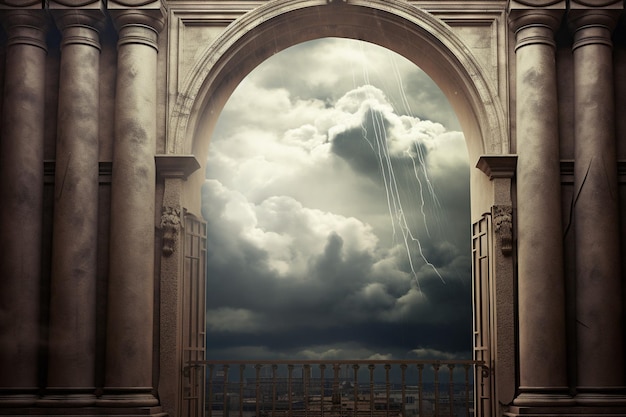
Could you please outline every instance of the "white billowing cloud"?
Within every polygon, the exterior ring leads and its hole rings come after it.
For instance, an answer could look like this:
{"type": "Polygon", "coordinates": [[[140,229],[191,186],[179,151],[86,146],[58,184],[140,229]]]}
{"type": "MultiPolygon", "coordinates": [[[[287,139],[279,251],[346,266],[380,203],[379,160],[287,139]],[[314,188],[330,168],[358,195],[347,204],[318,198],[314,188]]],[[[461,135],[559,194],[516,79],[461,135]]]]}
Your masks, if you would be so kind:
{"type": "Polygon", "coordinates": [[[213,309],[207,310],[206,320],[209,331],[240,333],[238,332],[253,333],[260,328],[259,324],[263,319],[259,313],[247,309],[223,307],[223,308],[213,309]]]}
{"type": "MultiPolygon", "coordinates": [[[[348,185],[366,181],[362,175],[351,170],[340,171],[347,162],[333,154],[332,146],[338,135],[354,131],[358,136],[355,140],[360,141],[377,153],[370,158],[383,160],[381,146],[388,150],[389,156],[402,158],[409,156],[417,163],[424,163],[423,151],[432,152],[436,165],[433,170],[444,170],[451,164],[468,159],[461,134],[449,134],[441,124],[408,116],[398,116],[380,89],[367,85],[346,92],[333,106],[321,106],[318,100],[301,101],[282,95],[280,111],[271,106],[249,108],[249,103],[242,107],[238,104],[241,99],[238,94],[231,113],[240,114],[254,113],[254,119],[263,121],[260,126],[249,127],[244,121],[239,121],[226,129],[230,132],[223,140],[214,140],[211,146],[208,170],[211,177],[217,173],[224,184],[245,194],[253,202],[278,193],[286,193],[308,205],[312,203],[312,198],[307,199],[307,195],[315,195],[317,205],[321,202],[329,203],[318,207],[328,210],[336,211],[338,196],[348,196],[347,201],[355,196],[348,185]],[[367,129],[363,121],[373,115],[388,127],[384,130],[367,129]],[[348,180],[340,184],[336,180],[336,174],[348,180]],[[313,193],[301,186],[306,183],[313,193]],[[417,155],[417,145],[423,154],[417,155]],[[294,116],[293,108],[299,109],[294,116]],[[299,117],[306,114],[308,118],[299,117]]],[[[371,175],[377,175],[377,166],[370,166],[371,175]]]]}
{"type": "Polygon", "coordinates": [[[290,92],[283,88],[269,89],[263,88],[249,78],[243,81],[231,97],[221,117],[229,118],[235,116],[238,121],[238,125],[222,126],[226,135],[243,126],[253,126],[260,131],[269,133],[276,136],[280,136],[288,129],[303,126],[311,120],[316,118],[316,114],[325,112],[325,103],[316,99],[302,99],[293,96],[290,92]]]}
{"type": "Polygon", "coordinates": [[[443,132],[434,139],[429,142],[431,146],[428,161],[428,168],[430,173],[435,176],[441,177],[445,177],[449,170],[463,168],[467,167],[468,161],[468,157],[465,151],[465,140],[462,132],[443,132]]]}
{"type": "Polygon", "coordinates": [[[306,360],[349,360],[359,358],[359,359],[382,360],[391,360],[393,355],[389,353],[381,353],[353,344],[345,344],[340,346],[336,345],[326,345],[314,346],[297,352],[297,357],[306,360]]]}
{"type": "Polygon", "coordinates": [[[410,353],[418,359],[429,359],[436,358],[444,360],[446,359],[450,360],[455,359],[459,359],[457,352],[447,352],[435,349],[425,348],[412,349],[410,353]]]}
{"type": "Polygon", "coordinates": [[[205,206],[215,205],[214,200],[223,200],[223,211],[218,215],[221,221],[229,225],[229,232],[236,234],[237,239],[248,243],[267,254],[267,266],[276,272],[278,277],[288,276],[292,278],[304,277],[312,257],[321,255],[326,247],[329,236],[335,234],[341,237],[343,254],[364,253],[373,255],[378,245],[378,239],[370,226],[353,217],[348,217],[305,207],[299,202],[289,196],[273,196],[258,204],[248,201],[242,193],[228,189],[216,180],[207,180],[205,184],[205,195],[209,201],[205,206]]]}
{"type": "Polygon", "coordinates": [[[282,276],[289,276],[293,277],[304,276],[311,258],[323,253],[329,236],[334,233],[341,237],[343,244],[342,250],[346,253],[364,252],[373,253],[379,240],[373,233],[371,227],[353,217],[349,218],[339,215],[305,207],[299,202],[290,197],[284,196],[273,196],[254,207],[257,222],[255,227],[245,231],[245,238],[267,252],[270,266],[282,276]]]}

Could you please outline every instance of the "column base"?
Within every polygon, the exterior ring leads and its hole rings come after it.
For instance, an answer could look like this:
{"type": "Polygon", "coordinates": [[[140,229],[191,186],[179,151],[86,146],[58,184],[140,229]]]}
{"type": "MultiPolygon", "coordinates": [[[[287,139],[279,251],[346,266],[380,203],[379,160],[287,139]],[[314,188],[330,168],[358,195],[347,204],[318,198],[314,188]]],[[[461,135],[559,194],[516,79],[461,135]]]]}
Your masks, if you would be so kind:
{"type": "Polygon", "coordinates": [[[98,398],[96,405],[99,407],[109,407],[113,408],[120,407],[153,407],[159,405],[159,401],[152,393],[152,388],[148,387],[133,387],[131,388],[105,388],[102,396],[98,398]]]}
{"type": "Polygon", "coordinates": [[[38,392],[38,388],[26,388],[8,389],[0,388],[0,408],[11,407],[28,407],[34,405],[39,398],[38,392]]]}
{"type": "Polygon", "coordinates": [[[530,388],[524,387],[520,387],[521,393],[514,399],[513,404],[520,407],[549,407],[553,406],[557,407],[570,406],[576,405],[574,398],[570,395],[567,387],[534,387],[530,388]]]}
{"type": "Polygon", "coordinates": [[[94,407],[75,408],[52,407],[7,408],[0,408],[0,416],[38,416],[61,417],[139,417],[143,416],[156,417],[168,417],[167,413],[163,412],[162,408],[160,407],[146,407],[132,408],[118,407],[114,408],[94,407]]]}
{"type": "Polygon", "coordinates": [[[588,417],[622,417],[626,415],[626,407],[619,407],[601,406],[593,407],[589,406],[537,407],[510,406],[503,411],[502,415],[508,417],[542,417],[565,416],[588,417]]]}
{"type": "Polygon", "coordinates": [[[626,407],[626,387],[612,387],[608,388],[596,387],[578,387],[575,399],[576,403],[585,406],[621,406],[626,407]]]}
{"type": "Polygon", "coordinates": [[[95,394],[95,388],[48,388],[45,392],[44,396],[36,402],[37,407],[88,407],[95,406],[97,398],[95,394]]]}

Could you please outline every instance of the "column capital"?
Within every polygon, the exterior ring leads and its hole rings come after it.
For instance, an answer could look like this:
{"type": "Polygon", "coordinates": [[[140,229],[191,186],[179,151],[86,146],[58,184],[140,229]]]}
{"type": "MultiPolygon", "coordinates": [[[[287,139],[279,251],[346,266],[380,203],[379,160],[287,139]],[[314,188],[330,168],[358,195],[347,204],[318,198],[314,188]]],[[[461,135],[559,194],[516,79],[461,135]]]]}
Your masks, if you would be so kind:
{"type": "Polygon", "coordinates": [[[119,37],[118,46],[126,44],[142,44],[158,50],[158,35],[165,25],[165,10],[161,7],[156,9],[138,8],[112,9],[109,7],[110,13],[113,18],[114,23],[118,31],[119,37]]]}
{"type": "Polygon", "coordinates": [[[622,9],[624,8],[622,0],[571,0],[570,7],[572,9],[580,8],[597,7],[602,7],[616,9],[622,9]]]}
{"type": "Polygon", "coordinates": [[[539,8],[544,9],[566,9],[566,1],[562,0],[509,0],[508,5],[509,10],[524,9],[535,9],[539,8]]]}
{"type": "Polygon", "coordinates": [[[45,11],[40,9],[7,9],[3,10],[0,19],[8,35],[7,46],[18,44],[25,44],[41,48],[47,52],[46,36],[48,25],[48,20],[45,11]]]}
{"type": "Polygon", "coordinates": [[[535,8],[533,9],[514,9],[509,11],[509,27],[516,35],[516,50],[522,47],[534,44],[541,44],[548,45],[554,48],[556,45],[554,37],[555,33],[561,25],[561,21],[565,10],[548,8],[535,8]]]}
{"type": "Polygon", "coordinates": [[[89,9],[85,10],[79,9],[53,9],[51,4],[51,12],[57,27],[62,32],[63,38],[61,45],[62,48],[70,44],[79,44],[91,46],[100,49],[99,32],[104,28],[105,22],[105,15],[102,9],[89,9]]]}
{"type": "Polygon", "coordinates": [[[568,26],[574,37],[572,48],[574,50],[582,46],[593,44],[598,44],[612,47],[612,33],[616,26],[620,16],[620,10],[610,9],[586,8],[584,9],[578,8],[571,10],[568,16],[568,26]]]}
{"type": "Polygon", "coordinates": [[[0,9],[10,9],[14,8],[25,9],[43,9],[41,0],[0,0],[0,9]]]}

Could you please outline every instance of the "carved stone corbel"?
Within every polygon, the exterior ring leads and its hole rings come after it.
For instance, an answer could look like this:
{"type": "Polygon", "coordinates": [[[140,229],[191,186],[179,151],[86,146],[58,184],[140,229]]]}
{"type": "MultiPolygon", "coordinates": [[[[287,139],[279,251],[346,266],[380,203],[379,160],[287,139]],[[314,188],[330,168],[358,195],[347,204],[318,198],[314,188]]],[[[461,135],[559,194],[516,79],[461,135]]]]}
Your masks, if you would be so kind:
{"type": "Polygon", "coordinates": [[[500,242],[502,254],[506,256],[510,256],[513,248],[512,241],[512,207],[508,205],[494,205],[492,208],[492,215],[494,231],[500,242]]]}
{"type": "Polygon", "coordinates": [[[162,210],[161,222],[160,226],[162,231],[162,236],[163,242],[162,251],[164,256],[170,256],[174,253],[179,233],[181,221],[180,218],[180,209],[167,206],[164,206],[162,210]]]}

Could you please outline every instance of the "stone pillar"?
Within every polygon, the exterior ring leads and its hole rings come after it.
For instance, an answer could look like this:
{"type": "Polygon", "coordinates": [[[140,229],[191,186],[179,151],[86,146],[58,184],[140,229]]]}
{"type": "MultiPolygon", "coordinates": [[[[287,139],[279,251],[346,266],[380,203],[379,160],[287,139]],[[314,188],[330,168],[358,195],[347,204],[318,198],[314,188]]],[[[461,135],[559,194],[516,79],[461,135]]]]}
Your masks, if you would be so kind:
{"type": "Polygon", "coordinates": [[[12,10],[4,13],[2,17],[8,35],[2,128],[0,144],[0,193],[2,200],[0,207],[0,240],[3,244],[0,265],[0,406],[20,406],[33,404],[37,396],[38,377],[42,223],[44,173],[43,169],[44,109],[46,58],[46,22],[42,10],[12,10]]]}
{"type": "Polygon", "coordinates": [[[115,134],[111,197],[110,271],[108,287],[105,393],[99,401],[102,406],[140,407],[157,405],[158,401],[152,393],[153,377],[153,342],[155,226],[155,183],[157,39],[164,22],[160,10],[127,9],[111,12],[119,32],[115,117],[115,134]]]}
{"type": "Polygon", "coordinates": [[[200,164],[193,155],[156,155],[156,162],[157,174],[163,182],[163,203],[160,227],[162,236],[160,292],[160,328],[169,330],[160,332],[159,399],[164,412],[172,416],[181,415],[183,402],[179,395],[181,389],[180,384],[181,369],[186,365],[183,361],[182,347],[179,341],[182,333],[181,326],[184,326],[180,307],[182,300],[180,276],[183,266],[184,237],[181,232],[180,215],[185,210],[182,203],[184,183],[191,174],[200,168],[200,164]]]}
{"type": "Polygon", "coordinates": [[[99,56],[100,48],[98,31],[104,16],[101,11],[54,10],[54,17],[62,34],[58,108],[58,125],[56,149],[55,186],[49,336],[48,380],[46,394],[39,405],[53,405],[86,406],[95,404],[96,295],[98,212],[99,56]]]}
{"type": "Polygon", "coordinates": [[[516,74],[517,172],[518,291],[519,343],[519,394],[513,403],[523,406],[561,404],[570,401],[567,384],[564,284],[558,123],[554,32],[559,26],[562,12],[554,10],[531,9],[511,12],[510,26],[516,33],[516,74]]]}
{"type": "MultiPolygon", "coordinates": [[[[494,360],[493,371],[495,382],[495,395],[498,402],[504,404],[510,404],[514,399],[517,386],[514,372],[516,359],[515,350],[515,289],[512,230],[513,222],[512,191],[511,187],[517,164],[517,155],[482,155],[476,166],[489,177],[493,187],[493,205],[491,210],[493,229],[493,251],[489,254],[493,258],[490,262],[491,290],[489,310],[491,326],[499,330],[491,336],[490,355],[494,360]]],[[[485,405],[476,403],[478,408],[485,405]]]]}
{"type": "Polygon", "coordinates": [[[573,31],[575,148],[574,187],[575,191],[574,220],[576,243],[576,271],[577,399],[579,403],[592,403],[612,401],[608,395],[624,388],[624,354],[622,334],[622,288],[620,268],[618,183],[615,131],[612,48],[611,36],[619,15],[612,10],[572,10],[569,22],[573,31]]]}

